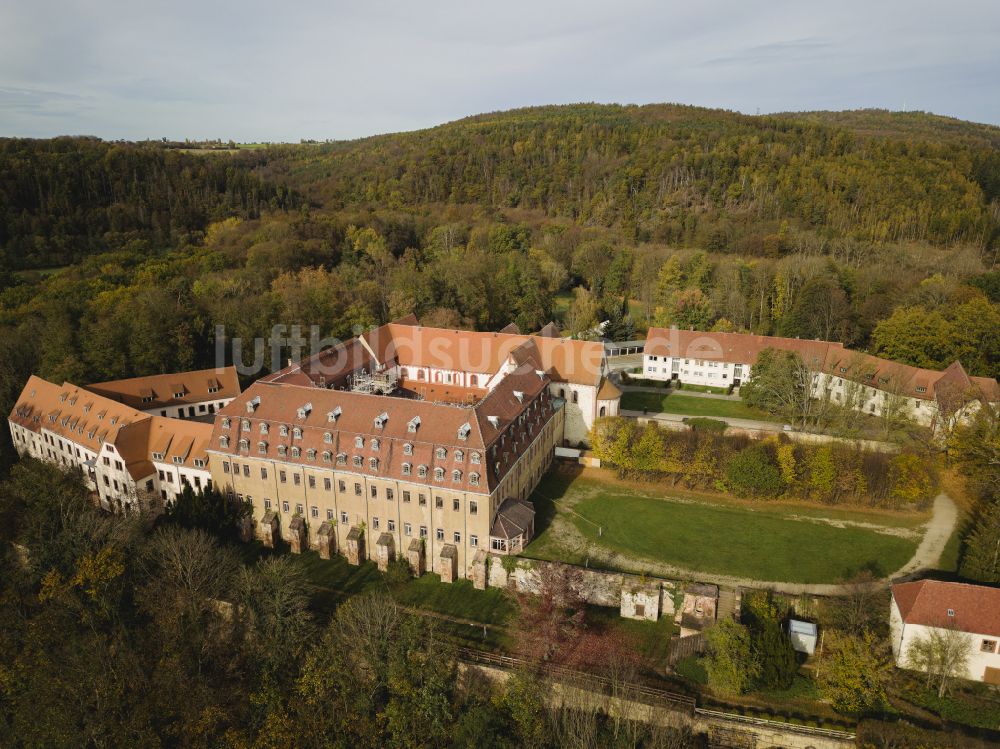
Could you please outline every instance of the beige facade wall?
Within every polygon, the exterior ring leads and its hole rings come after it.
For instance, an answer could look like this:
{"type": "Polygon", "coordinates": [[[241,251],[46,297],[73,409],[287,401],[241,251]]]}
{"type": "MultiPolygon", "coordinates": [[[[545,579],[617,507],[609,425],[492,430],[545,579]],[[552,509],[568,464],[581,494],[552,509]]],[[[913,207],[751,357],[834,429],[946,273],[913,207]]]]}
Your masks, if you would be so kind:
{"type": "Polygon", "coordinates": [[[425,569],[436,569],[439,552],[446,543],[457,547],[459,577],[471,577],[472,559],[478,549],[490,550],[490,529],[498,506],[508,497],[527,499],[551,463],[554,448],[562,436],[562,410],[556,410],[542,429],[539,436],[507,473],[491,494],[451,490],[447,481],[423,483],[385,478],[353,472],[348,467],[303,465],[252,454],[237,457],[211,451],[209,460],[214,485],[251,501],[254,521],[259,521],[268,509],[277,513],[281,538],[289,539],[289,523],[297,514],[305,519],[310,547],[316,546],[319,526],[326,521],[334,522],[338,553],[342,553],[351,527],[364,527],[365,558],[374,558],[374,544],[381,532],[393,535],[397,555],[407,550],[413,537],[425,539],[425,569]]]}

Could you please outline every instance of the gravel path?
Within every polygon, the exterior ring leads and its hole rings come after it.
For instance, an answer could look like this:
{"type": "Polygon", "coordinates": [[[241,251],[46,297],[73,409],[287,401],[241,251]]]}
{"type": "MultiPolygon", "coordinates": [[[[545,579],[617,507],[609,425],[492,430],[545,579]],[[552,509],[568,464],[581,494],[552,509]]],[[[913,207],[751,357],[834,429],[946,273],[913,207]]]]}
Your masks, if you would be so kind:
{"type": "MultiPolygon", "coordinates": [[[[742,587],[765,588],[792,595],[809,595],[834,596],[847,592],[848,586],[837,584],[809,584],[768,581],[699,572],[685,569],[636,555],[624,555],[589,541],[566,516],[563,511],[557,511],[552,523],[561,543],[572,550],[585,553],[592,559],[616,569],[644,570],[658,577],[713,583],[725,587],[742,587]]],[[[886,587],[893,580],[936,565],[958,519],[958,510],[952,499],[942,492],[934,500],[932,516],[924,528],[923,537],[912,558],[902,568],[880,581],[886,587]]]]}

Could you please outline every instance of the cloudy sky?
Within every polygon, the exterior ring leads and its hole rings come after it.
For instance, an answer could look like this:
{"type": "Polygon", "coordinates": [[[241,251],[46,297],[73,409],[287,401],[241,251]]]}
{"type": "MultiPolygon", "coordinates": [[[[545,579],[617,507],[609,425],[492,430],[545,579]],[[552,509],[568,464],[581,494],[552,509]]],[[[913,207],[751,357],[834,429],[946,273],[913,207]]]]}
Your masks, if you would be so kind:
{"type": "Polygon", "coordinates": [[[423,127],[477,113],[529,105],[586,101],[632,103],[677,102],[754,112],[871,107],[930,111],[1000,125],[1000,0],[825,0],[603,0],[505,0],[496,3],[471,0],[306,0],[221,2],[217,0],[0,0],[0,135],[94,134],[106,138],[216,138],[255,141],[344,138],[423,127]]]}

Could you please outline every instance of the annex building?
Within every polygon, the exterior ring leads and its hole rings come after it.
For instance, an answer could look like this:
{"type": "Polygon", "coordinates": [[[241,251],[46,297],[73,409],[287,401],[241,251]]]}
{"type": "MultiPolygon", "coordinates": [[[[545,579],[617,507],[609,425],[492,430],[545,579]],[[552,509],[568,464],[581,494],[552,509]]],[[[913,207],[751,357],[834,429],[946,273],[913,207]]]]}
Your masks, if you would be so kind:
{"type": "Polygon", "coordinates": [[[797,353],[811,375],[810,387],[814,398],[827,398],[842,406],[877,416],[890,411],[931,427],[942,417],[952,418],[966,412],[970,405],[982,400],[1000,402],[1000,386],[994,379],[968,376],[958,360],[942,371],[919,368],[847,349],[841,343],[736,333],[650,328],[643,352],[642,376],[647,379],[726,388],[739,386],[748,379],[761,351],[770,348],[797,353]]]}
{"type": "Polygon", "coordinates": [[[124,510],[146,500],[171,501],[189,484],[195,491],[212,485],[206,449],[212,432],[211,416],[241,392],[235,368],[230,367],[159,376],[141,377],[81,387],[68,382],[54,384],[34,375],[27,381],[8,420],[13,443],[18,452],[82,472],[86,485],[94,492],[101,506],[108,510],[124,510]]]}

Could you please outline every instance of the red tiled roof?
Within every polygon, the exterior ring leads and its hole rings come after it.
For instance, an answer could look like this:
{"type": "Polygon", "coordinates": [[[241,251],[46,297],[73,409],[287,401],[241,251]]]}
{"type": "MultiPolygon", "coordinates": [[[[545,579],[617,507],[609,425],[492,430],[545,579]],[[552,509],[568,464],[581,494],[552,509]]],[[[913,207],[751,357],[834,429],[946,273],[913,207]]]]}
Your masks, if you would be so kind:
{"type": "Polygon", "coordinates": [[[963,632],[1000,637],[1000,589],[979,585],[929,580],[912,582],[892,586],[892,593],[904,622],[933,627],[955,627],[963,632]],[[949,617],[948,610],[954,612],[953,616],[949,617]]]}
{"type": "Polygon", "coordinates": [[[130,378],[97,383],[86,386],[87,390],[120,402],[138,410],[149,410],[161,407],[233,398],[241,391],[235,366],[229,367],[130,378]]]}

